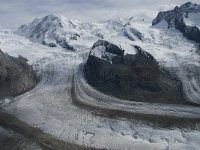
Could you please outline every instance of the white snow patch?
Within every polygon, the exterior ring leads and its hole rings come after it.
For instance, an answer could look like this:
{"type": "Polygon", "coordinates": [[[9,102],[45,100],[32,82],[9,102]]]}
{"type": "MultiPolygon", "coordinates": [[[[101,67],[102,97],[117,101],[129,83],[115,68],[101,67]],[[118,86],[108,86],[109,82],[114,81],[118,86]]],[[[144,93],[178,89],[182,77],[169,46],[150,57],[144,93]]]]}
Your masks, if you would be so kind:
{"type": "Polygon", "coordinates": [[[200,13],[189,13],[188,15],[184,17],[184,21],[187,26],[195,26],[199,28],[200,30],[200,13]]]}

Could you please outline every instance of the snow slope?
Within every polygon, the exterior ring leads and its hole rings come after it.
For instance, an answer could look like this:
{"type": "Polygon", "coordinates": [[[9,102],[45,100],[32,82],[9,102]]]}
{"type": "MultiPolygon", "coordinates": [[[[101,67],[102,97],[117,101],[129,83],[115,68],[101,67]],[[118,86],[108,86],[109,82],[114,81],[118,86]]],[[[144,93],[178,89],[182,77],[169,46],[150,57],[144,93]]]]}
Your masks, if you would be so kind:
{"type": "Polygon", "coordinates": [[[195,26],[199,28],[200,30],[200,22],[199,17],[200,19],[199,15],[200,17],[200,13],[189,13],[187,17],[184,17],[184,21],[187,26],[195,26]]]}

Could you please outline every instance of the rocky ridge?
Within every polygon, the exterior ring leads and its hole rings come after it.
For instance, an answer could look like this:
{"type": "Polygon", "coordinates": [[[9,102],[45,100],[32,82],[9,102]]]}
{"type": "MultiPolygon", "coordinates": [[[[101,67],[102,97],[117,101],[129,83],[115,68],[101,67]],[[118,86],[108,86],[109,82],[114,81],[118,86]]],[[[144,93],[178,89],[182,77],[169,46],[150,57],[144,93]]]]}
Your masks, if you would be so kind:
{"type": "Polygon", "coordinates": [[[192,40],[198,43],[200,43],[200,25],[199,21],[200,17],[200,5],[191,3],[192,2],[188,2],[180,6],[181,7],[176,6],[173,10],[160,12],[159,13],[152,23],[153,26],[162,22],[162,21],[166,21],[168,25],[168,28],[170,28],[174,27],[183,33],[183,35],[189,39],[190,40],[192,40]],[[195,17],[196,19],[193,18],[195,17]]]}
{"type": "Polygon", "coordinates": [[[89,57],[86,63],[84,71],[85,71],[86,78],[89,84],[93,86],[97,89],[107,94],[113,95],[122,99],[125,99],[133,101],[148,102],[171,103],[185,103],[182,93],[182,85],[176,76],[171,74],[167,71],[159,67],[159,63],[155,60],[153,56],[138,46],[133,46],[137,52],[135,55],[129,54],[124,55],[124,50],[117,46],[107,41],[101,41],[96,42],[91,49],[89,57]]]}
{"type": "Polygon", "coordinates": [[[37,84],[38,80],[35,73],[30,65],[27,64],[27,60],[21,56],[17,57],[19,58],[12,57],[4,53],[0,50],[0,98],[15,96],[24,92],[25,92],[33,87],[37,84]]]}

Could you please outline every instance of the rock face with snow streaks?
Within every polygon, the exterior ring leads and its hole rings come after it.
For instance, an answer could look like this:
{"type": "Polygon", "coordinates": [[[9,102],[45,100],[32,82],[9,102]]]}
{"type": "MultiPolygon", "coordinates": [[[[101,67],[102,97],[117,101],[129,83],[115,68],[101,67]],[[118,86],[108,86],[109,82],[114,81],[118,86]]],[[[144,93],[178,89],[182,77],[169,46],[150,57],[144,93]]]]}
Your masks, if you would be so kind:
{"type": "Polygon", "coordinates": [[[168,28],[174,27],[183,33],[183,35],[189,39],[194,41],[198,43],[200,43],[200,5],[194,4],[190,2],[189,2],[179,6],[181,7],[176,6],[173,10],[160,12],[155,19],[154,19],[152,24],[155,25],[163,21],[166,21],[168,24],[168,28]]]}
{"type": "Polygon", "coordinates": [[[99,41],[94,44],[92,48],[88,59],[84,69],[88,83],[104,93],[113,95],[122,99],[127,99],[133,101],[149,102],[172,103],[184,103],[182,92],[182,85],[176,76],[172,76],[170,73],[165,70],[160,68],[158,63],[153,56],[142,49],[138,46],[133,46],[138,52],[134,55],[128,54],[124,55],[124,50],[120,48],[113,44],[106,41],[99,41]]]}

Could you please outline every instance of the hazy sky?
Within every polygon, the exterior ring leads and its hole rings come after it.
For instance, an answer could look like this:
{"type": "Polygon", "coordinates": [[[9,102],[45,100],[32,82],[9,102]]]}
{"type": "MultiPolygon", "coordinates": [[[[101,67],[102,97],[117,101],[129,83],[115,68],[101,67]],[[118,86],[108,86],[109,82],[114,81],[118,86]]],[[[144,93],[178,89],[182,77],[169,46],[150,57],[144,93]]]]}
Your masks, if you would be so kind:
{"type": "MultiPolygon", "coordinates": [[[[67,18],[75,20],[79,20],[83,21],[88,20],[92,21],[95,20],[101,20],[106,18],[110,18],[114,16],[126,16],[128,17],[136,15],[136,16],[141,15],[148,16],[152,18],[156,15],[158,11],[163,10],[171,9],[176,5],[181,5],[189,0],[0,0],[0,25],[20,25],[32,21],[36,17],[38,17],[53,13],[58,14],[64,14],[67,18]]],[[[191,2],[200,3],[200,0],[191,0],[191,2]]]]}

